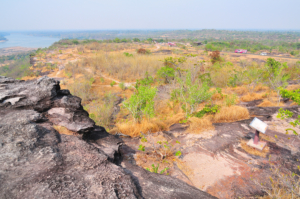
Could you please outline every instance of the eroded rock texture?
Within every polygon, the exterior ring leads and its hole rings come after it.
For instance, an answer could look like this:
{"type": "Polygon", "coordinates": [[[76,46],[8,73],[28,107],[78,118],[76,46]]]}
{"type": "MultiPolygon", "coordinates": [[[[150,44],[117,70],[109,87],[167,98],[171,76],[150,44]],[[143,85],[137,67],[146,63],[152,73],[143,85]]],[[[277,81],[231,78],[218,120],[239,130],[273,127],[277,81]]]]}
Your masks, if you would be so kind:
{"type": "Polygon", "coordinates": [[[151,173],[138,167],[124,164],[120,165],[122,159],[118,150],[123,141],[107,133],[103,128],[95,126],[93,121],[88,117],[88,113],[82,109],[80,98],[73,96],[66,90],[60,90],[59,81],[45,77],[35,81],[20,81],[0,76],[0,198],[10,199],[15,198],[103,198],[186,198],[215,198],[175,178],[151,173]],[[66,135],[60,134],[54,129],[53,125],[63,126],[77,133],[77,135],[66,135]]]}

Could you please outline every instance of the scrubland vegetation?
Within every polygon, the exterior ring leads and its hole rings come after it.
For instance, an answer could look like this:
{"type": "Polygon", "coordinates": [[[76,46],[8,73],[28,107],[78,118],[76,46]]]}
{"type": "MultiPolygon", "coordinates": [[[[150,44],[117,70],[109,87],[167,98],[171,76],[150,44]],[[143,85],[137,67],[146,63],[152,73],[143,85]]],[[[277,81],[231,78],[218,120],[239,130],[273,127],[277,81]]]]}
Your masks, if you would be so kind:
{"type": "Polygon", "coordinates": [[[42,36],[51,36],[74,39],[68,41],[60,42],[64,45],[87,43],[98,41],[108,43],[122,43],[139,42],[150,43],[154,40],[158,42],[163,42],[174,41],[194,44],[192,43],[200,41],[207,45],[200,47],[212,51],[218,50],[221,51],[232,51],[240,48],[249,50],[247,51],[253,53],[263,51],[269,53],[284,53],[299,57],[300,55],[300,43],[299,41],[300,31],[245,31],[223,30],[181,30],[179,31],[124,31],[121,38],[117,38],[120,31],[93,31],[81,33],[82,32],[46,33],[48,32],[40,33],[33,33],[33,35],[42,36]],[[88,40],[78,41],[77,39],[91,38],[88,40]]]}
{"type": "MultiPolygon", "coordinates": [[[[73,54],[77,54],[82,59],[66,64],[64,69],[65,85],[73,94],[82,98],[83,104],[97,124],[104,126],[112,133],[119,133],[131,136],[139,136],[141,132],[154,132],[168,129],[172,124],[179,123],[189,126],[189,131],[195,133],[213,129],[213,123],[230,122],[250,118],[247,108],[243,107],[242,103],[261,99],[259,106],[282,106],[280,91],[288,87],[287,80],[298,79],[300,72],[300,62],[292,59],[288,63],[277,61],[271,57],[264,62],[246,62],[242,64],[233,61],[227,56],[222,56],[219,51],[210,52],[198,50],[186,50],[182,54],[175,53],[171,54],[155,53],[155,48],[152,44],[132,43],[74,42],[78,40],[66,40],[53,45],[50,49],[56,49],[58,45],[64,45],[69,42],[73,49],[73,54]],[[123,102],[115,103],[119,97],[123,102]]],[[[66,46],[59,49],[68,49],[66,46]]],[[[58,50],[58,55],[63,51],[58,50]]]]}
{"type": "Polygon", "coordinates": [[[25,54],[12,55],[8,56],[1,56],[0,59],[0,75],[7,76],[15,78],[21,78],[21,77],[29,75],[29,70],[30,66],[29,59],[29,53],[25,53],[25,54]]]}

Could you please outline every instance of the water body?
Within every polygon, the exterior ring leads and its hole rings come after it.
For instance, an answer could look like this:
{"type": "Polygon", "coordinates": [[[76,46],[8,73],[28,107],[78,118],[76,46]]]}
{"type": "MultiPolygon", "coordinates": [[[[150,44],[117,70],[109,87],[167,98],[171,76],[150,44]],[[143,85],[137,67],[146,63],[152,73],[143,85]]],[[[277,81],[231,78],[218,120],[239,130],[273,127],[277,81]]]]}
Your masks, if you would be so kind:
{"type": "Polygon", "coordinates": [[[8,41],[2,42],[0,42],[0,50],[1,48],[14,47],[18,47],[37,48],[42,48],[51,46],[53,43],[60,40],[60,38],[49,37],[45,37],[29,36],[27,35],[14,33],[4,37],[7,39],[8,39],[8,41]]]}

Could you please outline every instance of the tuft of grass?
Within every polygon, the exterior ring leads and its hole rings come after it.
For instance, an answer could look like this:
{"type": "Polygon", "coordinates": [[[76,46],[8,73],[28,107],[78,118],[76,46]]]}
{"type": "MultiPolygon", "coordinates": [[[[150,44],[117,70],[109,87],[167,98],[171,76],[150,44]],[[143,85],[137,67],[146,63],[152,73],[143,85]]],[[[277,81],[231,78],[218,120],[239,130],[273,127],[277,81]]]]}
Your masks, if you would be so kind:
{"type": "Polygon", "coordinates": [[[65,127],[56,125],[54,125],[53,128],[61,134],[70,135],[77,135],[77,133],[69,130],[65,127]]]}
{"type": "Polygon", "coordinates": [[[269,136],[264,134],[260,134],[260,138],[267,141],[275,143],[277,141],[275,139],[269,136]]]}
{"type": "Polygon", "coordinates": [[[197,134],[202,132],[205,131],[209,130],[213,130],[215,129],[211,122],[207,117],[203,118],[192,117],[188,119],[188,122],[189,126],[188,131],[191,133],[197,134]]]}
{"type": "Polygon", "coordinates": [[[130,121],[116,124],[116,128],[113,129],[109,132],[113,134],[119,132],[123,134],[133,137],[141,136],[140,135],[141,132],[145,133],[150,132],[152,133],[161,131],[166,130],[167,130],[167,124],[162,121],[157,119],[153,119],[147,120],[148,119],[144,119],[139,123],[135,123],[134,121],[130,121]]]}
{"type": "Polygon", "coordinates": [[[254,90],[256,92],[264,91],[268,91],[269,89],[269,87],[261,85],[262,84],[260,84],[256,86],[254,90]]]}
{"type": "Polygon", "coordinates": [[[229,107],[222,107],[220,110],[220,112],[216,113],[214,117],[213,118],[213,122],[215,123],[232,122],[241,120],[248,119],[250,118],[249,113],[247,108],[239,106],[233,106],[229,107]]]}
{"type": "Polygon", "coordinates": [[[247,87],[245,86],[238,86],[230,89],[236,93],[236,94],[241,95],[247,94],[249,91],[247,87]]]}
{"type": "Polygon", "coordinates": [[[121,90],[125,91],[123,90],[126,90],[126,87],[124,83],[125,82],[121,82],[120,81],[119,86],[121,89],[121,90]]]}
{"type": "Polygon", "coordinates": [[[290,91],[292,90],[295,90],[300,89],[300,85],[290,85],[285,89],[290,91]]]}
{"type": "Polygon", "coordinates": [[[168,127],[169,127],[174,124],[178,123],[184,119],[185,119],[185,113],[181,113],[183,112],[179,113],[178,113],[168,118],[167,118],[166,122],[165,122],[168,127]]]}
{"type": "Polygon", "coordinates": [[[112,81],[110,84],[111,88],[112,87],[117,83],[114,81],[112,81]]]}
{"type": "Polygon", "coordinates": [[[247,102],[261,99],[265,98],[265,93],[258,93],[260,94],[256,93],[247,93],[247,94],[241,97],[241,100],[245,102],[247,102]]]}
{"type": "Polygon", "coordinates": [[[284,106],[284,105],[281,101],[279,105],[276,101],[276,103],[270,101],[266,99],[263,101],[263,102],[258,105],[258,107],[271,107],[284,106]]]}

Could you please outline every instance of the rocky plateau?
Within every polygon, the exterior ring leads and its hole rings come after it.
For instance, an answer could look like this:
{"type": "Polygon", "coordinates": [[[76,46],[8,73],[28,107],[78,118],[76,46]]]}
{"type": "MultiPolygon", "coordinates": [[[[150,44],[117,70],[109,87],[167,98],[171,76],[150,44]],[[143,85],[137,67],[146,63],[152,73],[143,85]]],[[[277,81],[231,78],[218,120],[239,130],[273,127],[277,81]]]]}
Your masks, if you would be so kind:
{"type": "MultiPolygon", "coordinates": [[[[37,80],[25,81],[17,80],[0,76],[0,199],[28,198],[101,198],[105,199],[130,198],[177,199],[182,198],[187,199],[198,198],[207,199],[216,197],[197,188],[173,176],[162,175],[150,172],[136,165],[124,158],[125,149],[129,147],[122,138],[107,133],[104,128],[95,125],[94,121],[89,118],[89,114],[83,109],[80,98],[71,95],[69,91],[60,89],[59,81],[47,77],[43,77],[37,80]],[[62,134],[55,130],[57,126],[67,128],[73,135],[62,134]]],[[[232,144],[232,139],[224,139],[223,146],[232,144]]],[[[216,152],[222,148],[211,149],[216,152]]],[[[210,140],[217,142],[217,138],[210,140]]]]}

